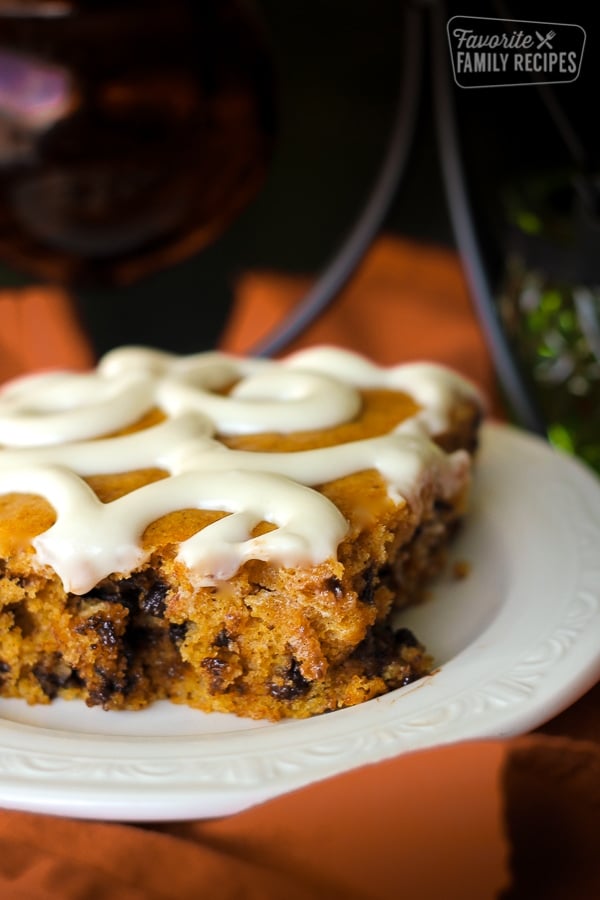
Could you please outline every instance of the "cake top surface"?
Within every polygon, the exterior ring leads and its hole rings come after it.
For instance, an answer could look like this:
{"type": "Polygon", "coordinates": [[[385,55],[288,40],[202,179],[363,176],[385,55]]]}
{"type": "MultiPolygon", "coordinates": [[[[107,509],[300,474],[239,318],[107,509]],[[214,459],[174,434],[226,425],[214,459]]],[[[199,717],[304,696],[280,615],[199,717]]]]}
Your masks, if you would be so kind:
{"type": "Polygon", "coordinates": [[[383,369],[355,353],[331,347],[314,347],[277,361],[242,358],[216,352],[180,356],[142,347],[121,347],[105,355],[92,373],[53,372],[26,376],[6,384],[0,392],[0,495],[29,494],[42,495],[55,510],[55,522],[32,540],[38,564],[52,566],[68,590],[82,594],[112,572],[129,572],[143,562],[145,552],[140,539],[147,525],[173,510],[193,507],[229,513],[179,544],[178,556],[202,584],[228,579],[248,559],[266,559],[287,567],[311,566],[333,556],[348,527],[339,510],[314,487],[365,469],[377,469],[395,501],[410,500],[424,477],[437,479],[443,494],[451,496],[465,475],[469,457],[462,451],[446,455],[430,438],[448,429],[453,408],[462,401],[482,403],[475,387],[452,371],[432,363],[412,363],[383,369]],[[367,391],[385,391],[405,398],[403,418],[382,435],[336,439],[348,424],[359,420],[367,391]],[[144,469],[159,469],[165,476],[103,503],[85,478],[144,469]],[[322,435],[306,449],[293,450],[295,435],[322,435]],[[261,521],[277,526],[263,534],[252,534],[261,521]],[[264,449],[245,449],[245,442],[256,448],[265,434],[271,436],[264,449]],[[152,424],[132,431],[145,416],[152,424]]]}

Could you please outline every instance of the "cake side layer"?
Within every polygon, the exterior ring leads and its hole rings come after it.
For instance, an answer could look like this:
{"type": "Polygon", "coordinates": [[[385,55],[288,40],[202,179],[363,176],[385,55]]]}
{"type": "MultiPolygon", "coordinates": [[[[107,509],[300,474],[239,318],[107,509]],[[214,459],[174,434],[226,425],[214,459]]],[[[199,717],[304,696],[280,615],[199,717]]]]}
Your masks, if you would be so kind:
{"type": "MultiPolygon", "coordinates": [[[[56,696],[76,696],[109,709],[138,708],[159,698],[261,718],[305,716],[360,702],[425,675],[432,663],[413,636],[390,629],[391,608],[416,600],[424,583],[439,569],[450,535],[464,513],[469,481],[469,456],[475,448],[481,408],[472,389],[435,366],[418,373],[416,397],[389,384],[403,381],[402,367],[386,371],[330,350],[299,362],[322,365],[320,389],[326,390],[334,363],[346,372],[351,361],[366,386],[336,393],[356,409],[349,417],[326,407],[333,424],[279,433],[263,428],[263,406],[294,404],[298,390],[300,404],[319,405],[315,385],[292,357],[283,387],[270,385],[278,364],[268,364],[247,383],[231,387],[230,359],[174,360],[140,350],[145,374],[140,425],[120,420],[115,434],[56,441],[55,427],[70,418],[78,424],[91,382],[84,382],[72,410],[61,408],[56,393],[60,377],[12,386],[6,399],[22,446],[0,450],[0,692],[44,703],[56,696]],[[233,392],[235,404],[246,405],[246,425],[232,434],[221,433],[195,402],[208,389],[218,390],[219,417],[233,392]],[[43,403],[23,400],[41,384],[43,403]],[[248,431],[250,420],[260,421],[262,430],[248,431]],[[427,429],[438,427],[434,443],[427,429]]],[[[125,371],[111,375],[124,383],[127,403],[141,382],[129,370],[131,354],[107,360],[106,369],[125,360],[125,371]]]]}
{"type": "MultiPolygon", "coordinates": [[[[455,507],[437,503],[434,496],[422,496],[420,518],[388,500],[384,484],[374,472],[350,477],[351,486],[339,482],[324,488],[337,498],[349,488],[362,491],[364,504],[354,504],[349,536],[340,546],[339,559],[301,570],[288,570],[258,561],[249,562],[226,584],[197,588],[167,543],[153,549],[146,565],[134,573],[108,578],[82,596],[65,594],[57,577],[31,572],[26,553],[4,570],[0,591],[4,604],[1,615],[0,665],[5,696],[23,696],[32,702],[46,702],[56,696],[77,696],[107,709],[138,708],[163,697],[207,710],[227,711],[260,719],[305,716],[358,703],[419,678],[432,666],[421,645],[409,634],[394,635],[388,623],[393,603],[415,601],[418,589],[440,568],[449,536],[462,511],[462,496],[455,507]]],[[[163,527],[175,536],[184,519],[171,513],[173,521],[157,522],[145,537],[152,545],[163,527]]]]}

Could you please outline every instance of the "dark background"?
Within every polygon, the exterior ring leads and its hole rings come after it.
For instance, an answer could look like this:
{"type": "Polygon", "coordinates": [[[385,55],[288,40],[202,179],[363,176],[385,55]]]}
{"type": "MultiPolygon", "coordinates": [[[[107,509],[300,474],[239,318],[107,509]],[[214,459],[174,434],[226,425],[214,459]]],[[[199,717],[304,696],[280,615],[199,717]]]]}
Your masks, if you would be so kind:
{"type": "MultiPolygon", "coordinates": [[[[249,269],[272,269],[289,273],[318,273],[337,248],[360,211],[385,151],[401,81],[404,2],[393,0],[256,0],[273,54],[280,127],[271,166],[263,190],[220,239],[194,258],[125,288],[76,291],[80,313],[99,353],[121,342],[147,343],[184,353],[215,346],[230,311],[236,279],[249,269]]],[[[499,177],[512,167],[536,169],[568,161],[568,154],[534,86],[456,92],[459,127],[471,189],[484,211],[492,207],[499,177]]],[[[420,241],[453,246],[453,236],[447,213],[431,109],[430,50],[426,34],[419,119],[409,163],[384,225],[387,231],[420,241]]],[[[588,30],[588,38],[581,77],[576,84],[560,86],[557,93],[575,118],[590,147],[596,139],[595,105],[590,102],[597,85],[597,40],[591,20],[594,5],[521,2],[503,10],[511,17],[579,23],[588,30]]],[[[447,4],[446,15],[499,15],[503,4],[467,2],[447,4]]],[[[414,3],[415,8],[427,9],[429,3],[414,3]]]]}
{"type": "MultiPolygon", "coordinates": [[[[160,345],[185,353],[214,345],[230,309],[236,279],[246,270],[267,268],[292,273],[316,273],[337,248],[364,202],[385,150],[400,85],[403,5],[385,0],[316,3],[311,0],[261,0],[257,5],[263,18],[274,58],[279,119],[278,136],[268,178],[259,196],[218,241],[195,258],[120,291],[80,291],[81,310],[100,352],[112,344],[133,341],[160,345]],[[162,298],[168,298],[168,313],[161,311],[162,298]]],[[[430,126],[424,115],[417,153],[413,155],[400,192],[390,213],[388,228],[418,238],[449,242],[450,238],[435,161],[435,149],[430,126]]]]}
{"type": "MultiPolygon", "coordinates": [[[[273,269],[290,273],[317,273],[337,248],[361,208],[381,162],[391,128],[402,72],[403,4],[386,0],[317,3],[312,0],[261,0],[256,4],[263,18],[274,58],[279,116],[278,135],[270,171],[262,191],[222,238],[195,258],[120,291],[80,291],[80,308],[99,352],[116,343],[132,341],[160,345],[184,353],[213,346],[230,311],[235,283],[241,272],[251,269],[273,269]],[[169,311],[160,309],[166,297],[169,311]]],[[[389,216],[388,229],[416,238],[451,242],[436,163],[431,125],[424,107],[417,147],[389,216]]]]}

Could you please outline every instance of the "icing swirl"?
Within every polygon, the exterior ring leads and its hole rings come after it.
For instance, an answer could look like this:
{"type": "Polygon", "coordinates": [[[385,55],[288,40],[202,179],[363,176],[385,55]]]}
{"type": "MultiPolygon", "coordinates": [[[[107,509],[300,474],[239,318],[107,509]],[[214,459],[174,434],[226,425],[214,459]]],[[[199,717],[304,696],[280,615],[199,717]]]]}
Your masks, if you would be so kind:
{"type": "Polygon", "coordinates": [[[383,369],[353,353],[332,348],[313,348],[277,361],[240,359],[220,352],[183,356],[132,346],[107,353],[93,374],[54,373],[30,376],[11,382],[0,391],[0,491],[42,494],[56,510],[56,523],[33,540],[38,563],[53,567],[67,590],[83,594],[112,572],[128,572],[145,561],[140,539],[148,524],[176,509],[191,508],[221,510],[227,514],[179,545],[178,555],[202,585],[229,578],[248,559],[270,560],[289,568],[313,565],[334,556],[348,525],[335,505],[312,487],[367,469],[378,469],[394,501],[416,503],[424,478],[433,480],[442,497],[450,498],[468,478],[469,456],[463,451],[446,455],[430,438],[447,427],[449,411],[457,397],[478,398],[472,385],[443,367],[422,363],[383,369]],[[228,449],[217,436],[330,428],[354,418],[361,405],[360,387],[396,389],[411,395],[420,407],[418,413],[388,434],[323,448],[291,452],[260,452],[228,449]],[[171,476],[148,484],[107,503],[101,502],[83,477],[155,467],[171,476]],[[167,419],[143,430],[110,437],[157,406],[167,419]],[[257,537],[251,531],[263,520],[277,527],[257,537]]]}

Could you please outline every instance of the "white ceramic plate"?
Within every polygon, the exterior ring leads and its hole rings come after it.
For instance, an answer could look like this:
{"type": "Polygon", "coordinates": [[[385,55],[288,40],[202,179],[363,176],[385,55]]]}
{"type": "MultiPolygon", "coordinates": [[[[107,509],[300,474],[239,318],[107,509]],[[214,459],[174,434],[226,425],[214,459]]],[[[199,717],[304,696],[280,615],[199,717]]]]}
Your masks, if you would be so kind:
{"type": "Polygon", "coordinates": [[[551,450],[545,443],[505,426],[485,426],[471,514],[452,552],[453,560],[471,563],[470,576],[457,582],[449,573],[435,585],[430,601],[402,616],[435,655],[440,668],[433,676],[365,704],[305,721],[258,723],[223,715],[207,715],[162,703],[139,713],[106,712],[76,703],[57,702],[47,707],[29,707],[20,701],[0,701],[0,806],[88,818],[142,821],[209,817],[229,814],[311,782],[403,752],[466,739],[512,735],[534,728],[566,707],[600,678],[600,481],[580,464],[551,450]]]}

